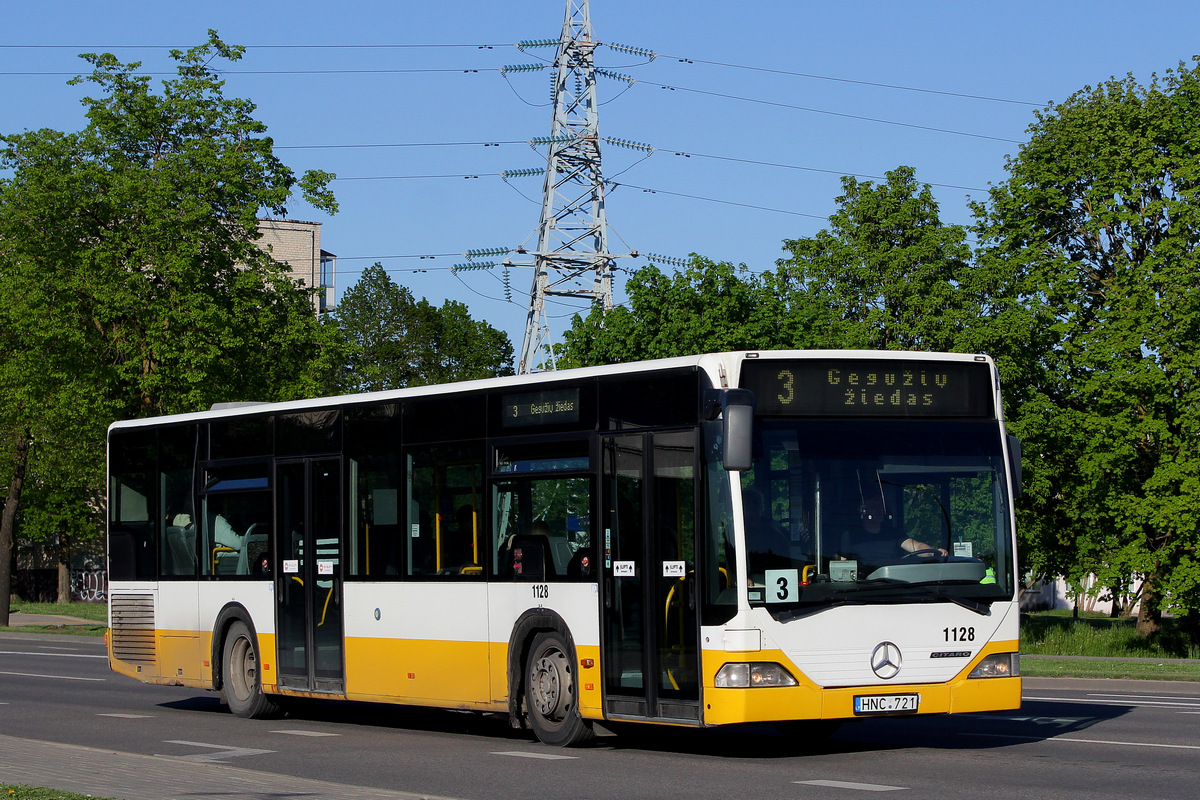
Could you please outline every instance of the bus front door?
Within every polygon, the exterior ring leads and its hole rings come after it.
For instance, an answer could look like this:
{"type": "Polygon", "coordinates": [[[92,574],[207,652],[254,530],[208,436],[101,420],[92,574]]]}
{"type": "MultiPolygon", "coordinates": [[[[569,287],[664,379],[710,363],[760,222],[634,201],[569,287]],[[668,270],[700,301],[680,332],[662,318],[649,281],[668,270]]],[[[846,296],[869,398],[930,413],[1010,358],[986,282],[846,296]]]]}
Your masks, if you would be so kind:
{"type": "Polygon", "coordinates": [[[278,682],[281,687],[307,691],[340,693],[344,687],[340,531],[341,487],[339,458],[325,458],[278,462],[276,467],[277,529],[274,570],[277,599],[277,658],[278,682]]]}
{"type": "Polygon", "coordinates": [[[696,436],[694,430],[612,435],[602,439],[603,463],[602,586],[602,664],[606,717],[613,719],[657,719],[699,724],[698,623],[695,580],[696,436]]]}

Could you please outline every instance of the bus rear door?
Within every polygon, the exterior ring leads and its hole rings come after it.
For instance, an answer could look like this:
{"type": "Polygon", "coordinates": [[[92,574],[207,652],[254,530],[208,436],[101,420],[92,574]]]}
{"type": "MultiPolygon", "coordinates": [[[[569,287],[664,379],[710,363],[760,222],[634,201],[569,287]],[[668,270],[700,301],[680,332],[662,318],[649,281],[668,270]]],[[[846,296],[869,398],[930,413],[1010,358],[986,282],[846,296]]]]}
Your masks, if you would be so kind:
{"type": "Polygon", "coordinates": [[[308,691],[341,693],[344,687],[343,630],[341,603],[341,499],[340,461],[337,457],[276,462],[277,531],[276,564],[278,674],[281,687],[308,691]]]}

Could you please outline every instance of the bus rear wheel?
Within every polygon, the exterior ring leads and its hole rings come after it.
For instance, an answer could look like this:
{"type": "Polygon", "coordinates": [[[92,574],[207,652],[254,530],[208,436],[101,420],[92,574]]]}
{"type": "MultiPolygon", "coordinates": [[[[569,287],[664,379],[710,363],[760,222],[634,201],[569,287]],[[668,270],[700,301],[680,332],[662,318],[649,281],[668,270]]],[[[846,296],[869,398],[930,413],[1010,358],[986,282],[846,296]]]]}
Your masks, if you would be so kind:
{"type": "Polygon", "coordinates": [[[253,719],[269,717],[279,714],[279,705],[262,691],[260,664],[256,639],[244,622],[236,621],[229,627],[224,644],[222,662],[224,695],[231,712],[236,716],[253,719]]]}
{"type": "Polygon", "coordinates": [[[543,632],[534,639],[527,661],[525,676],[525,702],[531,727],[539,740],[546,744],[557,746],[573,746],[589,742],[594,736],[591,723],[582,719],[578,704],[578,690],[575,667],[570,657],[570,652],[561,635],[555,632],[543,632]]]}

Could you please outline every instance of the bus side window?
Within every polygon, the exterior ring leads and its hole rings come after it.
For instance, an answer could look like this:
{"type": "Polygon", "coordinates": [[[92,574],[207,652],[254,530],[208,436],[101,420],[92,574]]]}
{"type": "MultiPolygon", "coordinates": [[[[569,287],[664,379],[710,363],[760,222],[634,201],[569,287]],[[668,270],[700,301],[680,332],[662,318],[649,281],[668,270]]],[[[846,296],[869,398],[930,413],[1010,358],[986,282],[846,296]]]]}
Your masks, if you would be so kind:
{"type": "Polygon", "coordinates": [[[586,476],[548,478],[513,478],[493,485],[493,546],[495,575],[502,580],[527,581],[557,580],[592,581],[596,579],[596,564],[591,533],[591,478],[586,476]]]}
{"type": "Polygon", "coordinates": [[[482,548],[481,525],[483,461],[483,448],[476,446],[433,446],[410,450],[407,456],[407,521],[405,536],[408,574],[412,576],[431,576],[483,579],[485,554],[482,548]]]}

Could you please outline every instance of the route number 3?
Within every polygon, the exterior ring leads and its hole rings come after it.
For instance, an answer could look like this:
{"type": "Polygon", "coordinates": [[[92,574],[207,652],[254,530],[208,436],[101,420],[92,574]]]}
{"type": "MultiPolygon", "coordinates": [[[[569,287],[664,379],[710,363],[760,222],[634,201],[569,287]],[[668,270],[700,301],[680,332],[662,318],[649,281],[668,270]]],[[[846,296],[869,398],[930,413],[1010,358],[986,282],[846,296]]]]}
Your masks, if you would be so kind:
{"type": "Polygon", "coordinates": [[[765,600],[769,603],[779,603],[795,601],[799,599],[799,580],[798,569],[782,569],[780,570],[766,570],[764,574],[765,592],[765,600]]]}

